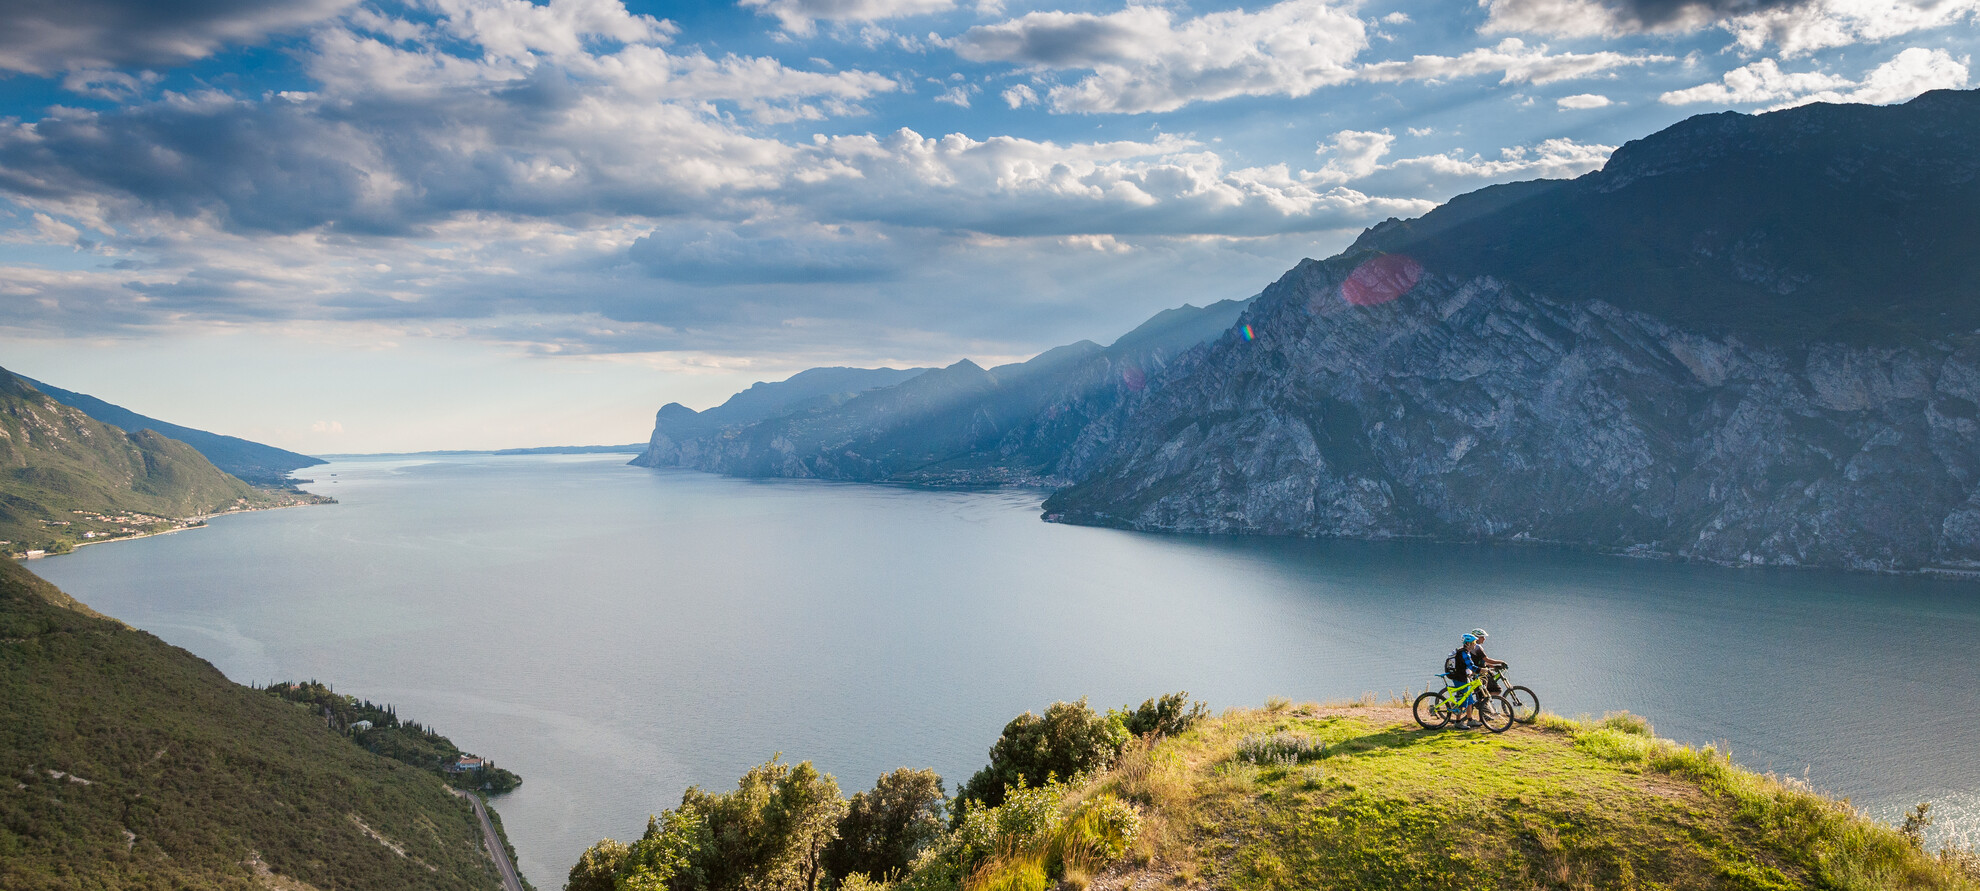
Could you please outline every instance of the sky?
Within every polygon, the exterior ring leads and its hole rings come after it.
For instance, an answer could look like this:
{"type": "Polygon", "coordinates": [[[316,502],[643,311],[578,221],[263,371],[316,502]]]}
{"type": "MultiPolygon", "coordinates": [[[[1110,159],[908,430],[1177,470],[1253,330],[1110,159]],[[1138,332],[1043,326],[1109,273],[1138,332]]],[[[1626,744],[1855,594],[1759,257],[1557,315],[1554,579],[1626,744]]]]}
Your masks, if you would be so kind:
{"type": "Polygon", "coordinates": [[[1576,176],[1598,168],[1616,147],[1697,113],[1756,113],[1811,102],[1900,103],[1928,89],[1973,87],[1980,0],[1291,0],[1244,4],[1150,0],[413,0],[0,0],[0,366],[170,421],[315,454],[643,442],[662,403],[707,408],[748,385],[819,365],[918,366],[1015,361],[1080,338],[1106,343],[1163,308],[1252,296],[1304,257],[1328,257],[1376,221],[1419,215],[1452,196],[1497,182],[1576,176]]]}

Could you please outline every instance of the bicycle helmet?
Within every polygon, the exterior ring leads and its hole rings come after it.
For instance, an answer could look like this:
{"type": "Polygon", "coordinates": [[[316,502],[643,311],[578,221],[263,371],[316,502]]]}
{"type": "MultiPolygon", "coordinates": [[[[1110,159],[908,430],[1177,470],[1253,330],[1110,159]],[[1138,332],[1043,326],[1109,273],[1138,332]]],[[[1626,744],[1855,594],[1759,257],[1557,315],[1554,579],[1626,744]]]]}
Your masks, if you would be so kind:
{"type": "Polygon", "coordinates": [[[1463,643],[1472,643],[1478,641],[1477,637],[1470,633],[1466,633],[1463,637],[1463,643]]]}
{"type": "Polygon", "coordinates": [[[1481,628],[1474,628],[1469,632],[1469,636],[1475,638],[1478,642],[1487,639],[1488,635],[1486,631],[1481,628]]]}

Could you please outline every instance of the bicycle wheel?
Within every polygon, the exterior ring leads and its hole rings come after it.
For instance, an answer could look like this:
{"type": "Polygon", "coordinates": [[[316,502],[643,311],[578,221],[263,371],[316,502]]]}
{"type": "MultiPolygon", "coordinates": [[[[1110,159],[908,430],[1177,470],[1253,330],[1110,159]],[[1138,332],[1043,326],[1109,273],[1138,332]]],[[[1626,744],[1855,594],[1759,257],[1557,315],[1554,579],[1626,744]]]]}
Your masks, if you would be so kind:
{"type": "Polygon", "coordinates": [[[1503,696],[1486,696],[1481,703],[1485,729],[1493,733],[1502,733],[1511,728],[1515,722],[1513,707],[1503,696]]]}
{"type": "Polygon", "coordinates": [[[1521,724],[1533,724],[1539,712],[1539,701],[1537,695],[1529,688],[1522,686],[1511,686],[1503,696],[1512,706],[1514,719],[1521,724]]]}
{"type": "Polygon", "coordinates": [[[1443,701],[1442,691],[1428,691],[1416,698],[1412,710],[1416,721],[1426,730],[1432,730],[1442,728],[1449,722],[1450,718],[1443,701]]]}

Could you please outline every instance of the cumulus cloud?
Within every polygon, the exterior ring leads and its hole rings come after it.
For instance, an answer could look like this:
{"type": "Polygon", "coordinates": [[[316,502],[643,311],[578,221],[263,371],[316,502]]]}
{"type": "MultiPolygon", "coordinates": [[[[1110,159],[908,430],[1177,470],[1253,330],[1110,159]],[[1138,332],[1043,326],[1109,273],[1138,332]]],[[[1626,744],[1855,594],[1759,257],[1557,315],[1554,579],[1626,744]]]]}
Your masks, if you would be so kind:
{"type": "Polygon", "coordinates": [[[1616,147],[1556,137],[1531,145],[1506,147],[1490,156],[1460,149],[1445,153],[1405,157],[1378,164],[1353,182],[1359,189],[1396,194],[1452,193],[1470,190],[1489,183],[1542,178],[1552,179],[1571,178],[1601,168],[1616,147]]]}
{"type": "Polygon", "coordinates": [[[740,6],[758,9],[759,13],[774,16],[784,30],[803,36],[812,34],[817,21],[847,22],[854,21],[864,22],[941,12],[954,8],[954,0],[740,0],[740,6]]]}
{"type": "Polygon", "coordinates": [[[819,141],[819,149],[857,176],[822,180],[805,191],[802,198],[838,218],[912,227],[957,227],[1004,237],[1083,234],[1148,235],[1218,234],[1252,236],[1346,228],[1401,214],[1414,215],[1433,206],[1425,200],[1374,196],[1335,185],[1339,177],[1275,166],[1231,169],[1221,157],[1190,141],[1166,136],[1150,142],[1065,143],[1004,137],[977,140],[959,133],[933,138],[904,128],[889,134],[836,137],[819,141]]]}
{"type": "Polygon", "coordinates": [[[1582,110],[1606,107],[1613,103],[1607,96],[1596,94],[1576,94],[1558,98],[1555,102],[1559,108],[1565,110],[1582,110]]]}
{"type": "Polygon", "coordinates": [[[1956,59],[1944,50],[1914,47],[1905,49],[1858,80],[1818,71],[1783,72],[1775,59],[1764,59],[1726,73],[1719,83],[1709,83],[1661,94],[1660,102],[1673,105],[1700,103],[1733,104],[1772,103],[1770,110],[1818,102],[1886,104],[1906,101],[1932,89],[1961,89],[1969,84],[1969,59],[1956,59]]]}
{"type": "Polygon", "coordinates": [[[138,66],[167,66],[205,57],[226,46],[256,41],[272,33],[291,31],[335,17],[355,5],[359,0],[182,0],[165,4],[154,0],[64,0],[9,4],[0,31],[0,70],[33,74],[138,66]]]}
{"type": "Polygon", "coordinates": [[[1197,101],[1268,95],[1303,96],[1321,87],[1350,80],[1350,63],[1367,44],[1366,26],[1346,7],[1320,0],[1287,0],[1255,11],[1231,10],[1180,20],[1171,9],[1137,4],[1107,15],[1043,10],[1001,23],[973,27],[950,43],[967,60],[1011,62],[1041,70],[1080,70],[1092,72],[1073,83],[1051,87],[1045,100],[1055,111],[1127,113],[1169,111],[1197,101]]]}
{"type": "Polygon", "coordinates": [[[1329,141],[1321,143],[1315,153],[1327,158],[1323,170],[1324,174],[1344,182],[1365,177],[1379,168],[1381,158],[1387,155],[1396,138],[1385,130],[1381,132],[1342,130],[1332,135],[1329,141]]]}
{"type": "MultiPolygon", "coordinates": [[[[1131,113],[1171,111],[1194,102],[1263,95],[1303,96],[1319,88],[1353,82],[1435,81],[1498,74],[1502,83],[1546,83],[1592,76],[1623,68],[1673,60],[1670,56],[1613,52],[1559,53],[1512,38],[1456,56],[1428,55],[1356,65],[1356,57],[1369,46],[1366,28],[1349,7],[1320,0],[1290,0],[1253,12],[1234,10],[1181,20],[1168,8],[1134,5],[1110,14],[1035,12],[1006,22],[973,27],[949,44],[967,60],[1013,62],[1036,72],[1085,71],[1091,74],[1050,88],[1043,102],[1059,113],[1131,113]]],[[[1005,99],[1016,107],[1029,100],[1025,94],[1007,90],[1005,99]]]]}
{"type": "Polygon", "coordinates": [[[1789,57],[1831,47],[1886,40],[1902,35],[1973,20],[1980,11],[1980,0],[1481,0],[1488,10],[1485,32],[1533,33],[1567,37],[1612,37],[1644,33],[1691,33],[1715,26],[1729,32],[1743,50],[1756,53],[1771,45],[1789,57]]]}
{"type": "Polygon", "coordinates": [[[981,87],[973,84],[965,84],[951,87],[943,91],[935,97],[935,101],[951,104],[967,109],[971,106],[971,97],[981,92],[981,87]]]}
{"type": "Polygon", "coordinates": [[[1356,75],[1362,79],[1380,82],[1415,80],[1435,81],[1494,74],[1499,74],[1501,84],[1543,84],[1587,77],[1621,68],[1673,61],[1673,57],[1663,55],[1627,54],[1610,51],[1550,54],[1545,46],[1529,46],[1517,38],[1506,38],[1493,47],[1475,49],[1457,56],[1419,55],[1407,60],[1386,61],[1363,66],[1356,75]]]}
{"type": "MultiPolygon", "coordinates": [[[[76,83],[129,97],[112,110],[52,108],[36,120],[0,119],[0,240],[106,255],[102,266],[55,270],[0,258],[0,329],[99,334],[182,326],[374,325],[415,336],[478,338],[545,353],[675,350],[816,356],[837,341],[899,345],[901,355],[988,353],[968,337],[1004,337],[1036,347],[1038,318],[1095,319],[1097,294],[1219,294],[1250,291],[1320,239],[1339,239],[1380,218],[1423,214],[1438,196],[1498,179],[1571,174],[1600,163],[1608,148],[1558,141],[1496,153],[1395,158],[1388,130],[1344,129],[1330,135],[1310,163],[1240,163],[1213,141],[1159,133],[1102,142],[858,127],[864,103],[903,88],[901,77],[680,47],[674,25],[600,0],[432,0],[412,19],[365,8],[318,27],[292,53],[305,84],[270,94],[126,84],[90,68],[76,83]],[[788,123],[810,120],[829,135],[790,139],[788,123]],[[1101,261],[1132,253],[1132,268],[1101,261]],[[930,293],[987,299],[928,300],[930,293]]],[[[1025,43],[1018,60],[1036,79],[1000,91],[1006,105],[1075,109],[1087,77],[1055,95],[1053,58],[1129,87],[1096,107],[1136,107],[1265,89],[1273,70],[1317,83],[1358,73],[1353,54],[1288,25],[1353,17],[1317,3],[1291,4],[1191,18],[1133,8],[1129,23],[1160,39],[1154,45],[1025,43]]],[[[1531,83],[1621,64],[1502,43],[1492,64],[1435,58],[1379,78],[1455,76],[1460,67],[1531,83]]],[[[985,88],[944,79],[965,100],[985,88]]],[[[1076,336],[1106,335],[1120,317],[1076,336]]]]}

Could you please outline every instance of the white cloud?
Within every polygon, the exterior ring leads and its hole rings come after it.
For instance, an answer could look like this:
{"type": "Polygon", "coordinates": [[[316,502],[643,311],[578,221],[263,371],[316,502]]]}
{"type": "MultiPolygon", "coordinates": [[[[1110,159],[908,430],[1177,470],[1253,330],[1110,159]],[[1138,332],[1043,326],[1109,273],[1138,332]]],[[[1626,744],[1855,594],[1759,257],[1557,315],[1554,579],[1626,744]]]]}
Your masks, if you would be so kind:
{"type": "Polygon", "coordinates": [[[1613,103],[1607,96],[1596,94],[1576,94],[1558,98],[1556,102],[1557,106],[1564,110],[1582,110],[1606,107],[1613,103]]]}
{"type": "Polygon", "coordinates": [[[341,423],[333,420],[329,421],[318,420],[311,425],[311,432],[319,434],[340,435],[346,431],[341,423]]]}
{"type": "Polygon", "coordinates": [[[1852,84],[1847,78],[1818,71],[1784,73],[1775,59],[1764,59],[1724,73],[1720,83],[1710,83],[1663,93],[1658,100],[1664,104],[1679,105],[1706,102],[1725,104],[1750,104],[1773,101],[1852,84]]]}
{"type": "Polygon", "coordinates": [[[1489,10],[1485,33],[1529,33],[1568,37],[1611,37],[1647,33],[1692,33],[1716,26],[1731,34],[1740,48],[1757,54],[1771,45],[1788,58],[1825,48],[1883,41],[1907,34],[1973,21],[1980,13],[1980,0],[1688,0],[1479,0],[1489,10]]]}
{"type": "Polygon", "coordinates": [[[1517,38],[1506,38],[1494,47],[1474,49],[1458,56],[1418,55],[1407,61],[1386,61],[1363,66],[1355,75],[1361,79],[1380,82],[1415,80],[1435,81],[1500,73],[1502,84],[1534,83],[1543,84],[1586,77],[1620,68],[1673,61],[1673,57],[1662,55],[1629,55],[1612,51],[1548,54],[1546,46],[1529,46],[1517,38]]]}
{"type": "Polygon", "coordinates": [[[1380,159],[1388,153],[1396,138],[1386,131],[1380,132],[1343,130],[1331,135],[1329,142],[1321,143],[1315,153],[1328,158],[1323,167],[1323,173],[1344,182],[1360,179],[1380,168],[1380,159]]]}
{"type": "Polygon", "coordinates": [[[1092,72],[1073,83],[1052,87],[1046,99],[1054,111],[1131,113],[1169,111],[1197,101],[1268,95],[1303,96],[1322,86],[1344,82],[1351,78],[1350,62],[1368,44],[1364,25],[1348,8],[1320,0],[1289,0],[1252,12],[1232,10],[1181,20],[1168,8],[1134,5],[1110,14],[1035,12],[1003,23],[973,27],[949,44],[971,61],[1007,61],[1042,70],[1082,70],[1092,72]]]}
{"type": "Polygon", "coordinates": [[[1384,24],[1395,25],[1410,23],[1412,20],[1409,15],[1400,11],[1396,11],[1383,16],[1378,21],[1384,24]]]}
{"type": "Polygon", "coordinates": [[[1016,109],[1031,104],[1036,104],[1040,101],[1038,95],[1030,86],[1019,84],[1002,91],[1001,97],[1011,109],[1016,109]]]}
{"type": "Polygon", "coordinates": [[[1973,21],[1980,12],[1980,0],[1927,0],[1918,4],[1907,0],[1816,0],[1810,3],[1780,7],[1733,17],[1724,24],[1744,50],[1757,53],[1770,45],[1778,47],[1783,55],[1791,57],[1830,47],[1880,42],[1908,34],[1973,21]]]}
{"type": "Polygon", "coordinates": [[[981,88],[973,84],[955,86],[944,91],[935,97],[935,101],[951,104],[967,109],[971,106],[971,96],[981,92],[981,88]]]}
{"type": "Polygon", "coordinates": [[[1818,102],[1886,104],[1905,101],[1931,89],[1960,89],[1969,83],[1969,59],[1956,59],[1944,50],[1911,47],[1872,70],[1859,81],[1819,71],[1783,72],[1775,59],[1764,59],[1726,73],[1719,83],[1709,83],[1662,94],[1660,102],[1677,105],[1707,102],[1721,104],[1749,104],[1772,103],[1771,110],[1818,102]]]}
{"type": "Polygon", "coordinates": [[[953,8],[954,0],[739,0],[741,6],[755,8],[761,13],[776,17],[784,30],[800,36],[807,36],[813,33],[817,21],[847,22],[852,21],[863,22],[942,12],[953,8]]]}
{"type": "Polygon", "coordinates": [[[1515,146],[1501,149],[1494,158],[1458,149],[1448,153],[1401,158],[1383,165],[1359,181],[1362,187],[1406,194],[1430,191],[1449,193],[1464,191],[1489,183],[1538,178],[1558,179],[1575,177],[1600,168],[1615,150],[1614,146],[1579,142],[1555,137],[1531,146],[1515,146]]]}

